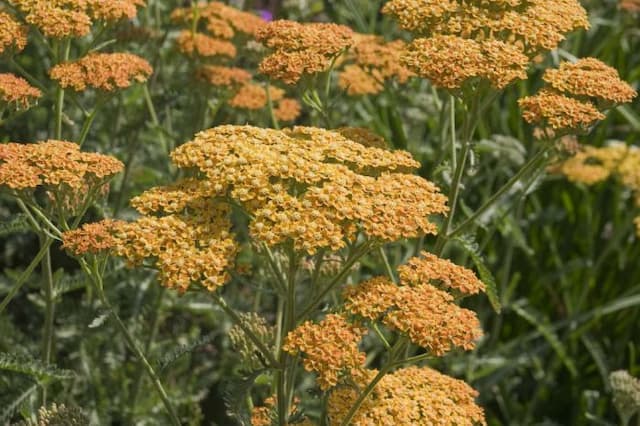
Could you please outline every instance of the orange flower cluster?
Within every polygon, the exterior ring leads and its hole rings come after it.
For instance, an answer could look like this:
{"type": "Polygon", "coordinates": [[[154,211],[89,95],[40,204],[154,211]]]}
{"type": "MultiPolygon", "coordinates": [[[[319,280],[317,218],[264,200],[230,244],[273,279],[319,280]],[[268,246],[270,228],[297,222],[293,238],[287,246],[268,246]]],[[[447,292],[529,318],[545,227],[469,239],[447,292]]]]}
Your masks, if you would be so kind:
{"type": "MultiPolygon", "coordinates": [[[[262,406],[257,406],[252,409],[251,426],[272,426],[277,420],[277,415],[276,411],[277,403],[277,399],[274,395],[265,399],[262,406]]],[[[301,422],[291,423],[287,423],[288,426],[315,426],[306,416],[301,422]]],[[[295,397],[290,410],[290,415],[293,415],[297,409],[298,399],[295,397]]]]}
{"type": "Polygon", "coordinates": [[[179,8],[174,10],[171,15],[171,19],[176,22],[192,26],[196,20],[196,27],[201,19],[204,21],[204,25],[211,34],[219,38],[230,39],[234,37],[236,31],[248,35],[254,36],[258,31],[266,22],[260,17],[224,4],[220,2],[214,1],[214,2],[198,4],[188,8],[179,8]]]}
{"type": "Polygon", "coordinates": [[[481,335],[480,325],[476,314],[455,304],[455,297],[435,285],[453,290],[461,294],[474,294],[484,290],[484,286],[471,271],[428,253],[422,253],[423,258],[413,258],[408,264],[398,268],[401,282],[398,286],[385,277],[377,277],[345,289],[345,309],[353,314],[371,321],[380,321],[387,326],[407,334],[412,342],[427,349],[436,356],[441,356],[456,346],[468,350],[473,349],[477,340],[481,335]]]}
{"type": "Polygon", "coordinates": [[[202,33],[193,33],[188,30],[182,30],[176,40],[178,49],[183,53],[189,56],[212,57],[221,56],[229,58],[234,58],[237,53],[236,47],[229,41],[218,39],[202,33]]]}
{"type": "Polygon", "coordinates": [[[586,12],[577,0],[515,0],[511,1],[423,0],[391,0],[385,4],[382,10],[396,19],[402,28],[410,31],[420,37],[408,46],[403,62],[413,72],[432,81],[434,85],[451,90],[458,89],[464,85],[486,80],[495,88],[501,89],[517,79],[526,79],[526,71],[530,60],[542,51],[555,49],[567,33],[579,28],[589,28],[586,12]]]}
{"type": "Polygon", "coordinates": [[[280,88],[270,85],[266,87],[258,83],[252,82],[248,82],[241,86],[232,98],[227,103],[234,108],[249,110],[259,110],[266,107],[268,103],[268,94],[274,106],[274,114],[279,121],[295,121],[301,113],[301,105],[297,100],[289,98],[284,98],[285,92],[280,88]]]}
{"type": "Polygon", "coordinates": [[[145,0],[8,0],[11,4],[25,14],[25,19],[27,23],[36,27],[47,37],[59,39],[70,37],[81,37],[87,35],[90,31],[93,20],[116,21],[124,18],[131,19],[137,15],[137,7],[145,7],[145,0]]]}
{"type": "Polygon", "coordinates": [[[619,7],[623,10],[634,13],[636,12],[640,12],[640,0],[620,0],[619,7]]]}
{"type": "Polygon", "coordinates": [[[27,43],[27,36],[28,30],[26,26],[22,25],[13,18],[12,16],[5,12],[0,12],[0,55],[9,49],[13,49],[13,53],[18,52],[24,49],[27,43]]]}
{"type": "Polygon", "coordinates": [[[213,65],[204,65],[195,72],[198,78],[215,87],[229,88],[233,88],[248,82],[252,79],[251,73],[243,69],[239,68],[213,65]]]}
{"type": "Polygon", "coordinates": [[[108,219],[95,223],[89,223],[84,225],[79,229],[68,231],[64,233],[63,248],[72,254],[78,256],[89,253],[95,255],[113,248],[116,244],[116,239],[113,235],[117,228],[123,224],[123,222],[108,219]]]}
{"type": "Polygon", "coordinates": [[[38,187],[42,186],[51,191],[67,188],[74,190],[82,190],[88,185],[92,187],[101,186],[111,177],[123,170],[123,164],[115,158],[101,154],[81,152],[77,144],[71,142],[51,140],[35,144],[22,144],[14,143],[0,144],[0,187],[5,187],[15,190],[33,190],[38,187]]]}
{"type": "Polygon", "coordinates": [[[531,57],[542,51],[555,49],[564,38],[565,34],[580,28],[588,28],[589,24],[586,11],[577,0],[515,0],[511,1],[455,0],[393,0],[386,3],[382,12],[388,14],[397,20],[401,27],[419,36],[430,37],[438,35],[447,35],[480,41],[493,39],[517,46],[524,53],[531,57]]]}
{"type": "Polygon", "coordinates": [[[258,31],[256,38],[275,51],[264,58],[259,67],[260,72],[290,85],[296,84],[305,75],[312,75],[326,71],[330,68],[334,60],[354,42],[353,32],[347,27],[331,23],[301,23],[284,20],[280,20],[269,23],[258,31]]]}
{"type": "Polygon", "coordinates": [[[41,96],[40,90],[31,86],[26,80],[9,73],[0,73],[0,104],[4,104],[7,105],[13,109],[27,109],[35,100],[41,96]]]}
{"type": "Polygon", "coordinates": [[[284,122],[292,122],[296,120],[300,115],[302,111],[301,105],[296,99],[290,98],[282,98],[277,104],[274,109],[274,114],[277,120],[284,122]]]}
{"type": "Polygon", "coordinates": [[[283,348],[284,351],[292,355],[300,353],[304,354],[303,365],[306,370],[318,374],[317,383],[322,390],[327,390],[337,385],[341,376],[345,374],[350,377],[357,376],[359,371],[364,368],[366,355],[358,350],[358,345],[367,330],[359,325],[349,323],[344,316],[336,314],[329,314],[318,325],[310,321],[305,322],[287,335],[283,348]]]}
{"type": "Polygon", "coordinates": [[[409,45],[403,58],[403,63],[411,70],[421,77],[429,79],[434,85],[448,89],[456,89],[462,87],[466,82],[481,79],[488,81],[497,89],[502,89],[515,80],[527,78],[526,70],[529,64],[529,59],[517,46],[498,40],[491,39],[478,41],[449,35],[438,35],[428,38],[420,38],[415,40],[409,45]]]}
{"type": "Polygon", "coordinates": [[[358,35],[355,39],[355,43],[346,58],[350,62],[340,73],[338,82],[340,87],[352,96],[358,95],[375,94],[379,93],[383,90],[385,81],[394,79],[400,83],[404,83],[414,74],[400,63],[402,51],[405,47],[405,43],[400,40],[385,42],[381,37],[365,35],[358,35]]]}
{"type": "Polygon", "coordinates": [[[542,78],[549,85],[544,88],[536,95],[524,98],[519,101],[525,121],[541,125],[552,130],[578,131],[587,129],[598,121],[604,119],[604,114],[597,108],[606,109],[621,103],[630,102],[637,94],[633,88],[620,79],[617,71],[594,58],[579,59],[576,63],[563,63],[558,70],[547,70],[542,78]]]}
{"type": "Polygon", "coordinates": [[[71,88],[76,91],[83,91],[90,87],[107,92],[130,87],[135,82],[145,82],[153,72],[151,65],[144,59],[130,53],[92,53],[76,61],[60,64],[53,67],[50,71],[50,77],[55,80],[64,88],[71,88]]]}
{"type": "Polygon", "coordinates": [[[172,154],[173,161],[182,168],[199,170],[206,178],[206,184],[188,193],[189,197],[210,197],[214,195],[230,197],[243,206],[253,217],[250,227],[252,237],[273,247],[291,240],[296,249],[311,254],[321,248],[341,249],[349,241],[354,241],[359,230],[371,238],[390,241],[436,231],[436,226],[429,221],[429,215],[447,212],[446,199],[433,184],[419,177],[405,172],[418,168],[419,164],[406,152],[369,148],[346,138],[339,133],[315,128],[298,127],[282,131],[244,126],[221,126],[198,134],[195,140],[179,147],[172,154]]]}
{"type": "MultiPolygon", "coordinates": [[[[426,425],[463,426],[485,425],[484,411],[474,401],[478,393],[464,382],[442,374],[428,367],[416,367],[412,366],[398,370],[391,374],[385,375],[378,383],[372,392],[365,400],[349,424],[353,426],[385,425],[404,426],[426,425]]],[[[360,394],[358,389],[350,386],[340,386],[331,392],[328,402],[329,424],[338,425],[342,422],[360,394]]],[[[362,388],[377,374],[377,370],[369,370],[363,378],[358,381],[362,388]]]]}

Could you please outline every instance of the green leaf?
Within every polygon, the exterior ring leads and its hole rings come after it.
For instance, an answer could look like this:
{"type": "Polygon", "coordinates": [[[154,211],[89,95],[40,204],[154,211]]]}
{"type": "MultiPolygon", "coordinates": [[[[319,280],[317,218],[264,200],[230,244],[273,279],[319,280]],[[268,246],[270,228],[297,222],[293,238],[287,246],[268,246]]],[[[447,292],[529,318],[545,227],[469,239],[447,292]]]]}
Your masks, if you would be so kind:
{"type": "Polygon", "coordinates": [[[49,383],[58,380],[65,380],[74,378],[75,374],[73,371],[60,369],[53,365],[44,366],[41,361],[29,356],[0,352],[0,370],[2,370],[27,375],[31,377],[40,383],[49,383]]]}
{"type": "Polygon", "coordinates": [[[11,234],[29,231],[31,229],[26,215],[22,214],[18,214],[13,217],[8,221],[4,222],[0,222],[0,238],[11,234]]]}
{"type": "Polygon", "coordinates": [[[10,402],[5,405],[0,413],[0,423],[8,422],[12,416],[16,413],[20,407],[37,389],[38,385],[32,385],[10,402]]]}
{"type": "Polygon", "coordinates": [[[468,253],[475,265],[481,280],[485,284],[487,296],[495,312],[499,314],[501,312],[502,308],[498,293],[496,281],[493,275],[486,265],[483,258],[479,253],[477,243],[468,237],[464,238],[462,237],[456,239],[464,250],[468,253]]]}

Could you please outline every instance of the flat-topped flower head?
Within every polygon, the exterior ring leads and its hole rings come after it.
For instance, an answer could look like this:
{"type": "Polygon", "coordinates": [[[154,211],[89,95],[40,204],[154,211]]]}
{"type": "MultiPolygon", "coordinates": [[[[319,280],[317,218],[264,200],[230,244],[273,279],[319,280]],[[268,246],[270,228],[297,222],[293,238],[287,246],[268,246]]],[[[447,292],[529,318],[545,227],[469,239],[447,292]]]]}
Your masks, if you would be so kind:
{"type": "Polygon", "coordinates": [[[587,130],[597,122],[605,118],[604,114],[598,110],[594,104],[588,101],[582,101],[548,89],[543,89],[538,94],[520,99],[518,103],[522,111],[522,115],[526,122],[537,125],[557,131],[581,132],[587,130]]]}
{"type": "Polygon", "coordinates": [[[358,35],[354,44],[345,59],[348,63],[339,74],[339,86],[351,96],[381,93],[386,81],[393,80],[403,84],[414,74],[401,63],[402,52],[406,46],[405,42],[399,40],[387,42],[376,36],[358,35]]]}
{"type": "Polygon", "coordinates": [[[296,84],[303,75],[313,75],[328,70],[337,56],[354,43],[353,31],[344,26],[330,23],[300,23],[292,21],[278,20],[265,25],[257,34],[256,39],[275,51],[263,59],[259,68],[260,72],[288,84],[296,84]]]}
{"type": "Polygon", "coordinates": [[[233,89],[235,87],[249,82],[252,78],[251,73],[241,68],[221,66],[211,65],[205,65],[197,69],[196,74],[199,79],[214,87],[229,88],[233,89]]]}
{"type": "Polygon", "coordinates": [[[293,122],[300,116],[302,109],[301,105],[296,99],[288,98],[284,98],[278,101],[274,109],[274,114],[277,120],[284,122],[293,122]]]}
{"type": "Polygon", "coordinates": [[[447,89],[453,90],[462,88],[465,84],[474,82],[478,80],[487,80],[495,89],[502,89],[514,81],[527,78],[526,70],[529,64],[529,58],[515,46],[501,41],[491,39],[478,41],[450,35],[438,35],[428,38],[420,38],[415,40],[408,46],[402,59],[402,63],[419,76],[428,79],[436,86],[447,89]]]}
{"type": "Polygon", "coordinates": [[[30,85],[27,81],[22,78],[9,73],[0,73],[0,105],[3,105],[15,110],[27,109],[42,95],[40,90],[30,85]]]}
{"type": "Polygon", "coordinates": [[[358,346],[367,329],[351,323],[343,316],[335,314],[329,314],[318,324],[308,321],[299,326],[288,334],[282,349],[291,355],[295,355],[299,353],[303,355],[303,365],[306,370],[318,374],[317,382],[321,389],[326,390],[336,386],[343,375],[350,377],[357,376],[359,370],[363,369],[366,357],[365,353],[359,351],[358,346]]]}
{"type": "Polygon", "coordinates": [[[27,38],[28,28],[17,21],[8,13],[0,11],[0,54],[8,51],[15,53],[22,51],[25,47],[27,43],[27,38]]]}
{"type": "Polygon", "coordinates": [[[193,33],[189,30],[185,30],[180,32],[176,41],[179,51],[188,56],[213,57],[218,57],[235,58],[237,51],[235,45],[228,41],[219,39],[200,33],[193,33]]]}
{"type": "Polygon", "coordinates": [[[171,14],[172,21],[182,24],[193,25],[196,19],[196,26],[200,20],[204,20],[204,25],[210,34],[220,38],[229,39],[234,37],[236,32],[251,36],[254,36],[267,22],[259,16],[238,9],[220,2],[215,1],[208,3],[191,5],[191,7],[177,8],[171,14]]]}
{"type": "Polygon", "coordinates": [[[138,7],[144,7],[146,2],[145,0],[87,0],[89,14],[93,19],[111,22],[118,21],[122,19],[132,19],[136,17],[138,7]]]}
{"type": "Polygon", "coordinates": [[[123,164],[118,160],[110,156],[96,153],[81,152],[77,144],[65,141],[50,140],[34,144],[24,144],[12,143],[0,144],[0,186],[18,190],[32,190],[42,185],[48,189],[62,185],[77,189],[81,189],[87,182],[92,186],[101,185],[109,178],[123,170],[123,164]]]}
{"type": "Polygon", "coordinates": [[[10,3],[25,14],[25,19],[27,23],[36,27],[47,37],[56,39],[60,39],[70,37],[81,37],[86,35],[90,32],[91,26],[91,20],[87,12],[87,0],[9,0],[10,3]]]}
{"type": "MultiPolygon", "coordinates": [[[[486,425],[484,411],[474,402],[479,393],[464,382],[442,374],[432,368],[411,366],[383,376],[371,393],[364,401],[349,424],[355,426],[382,425],[406,426],[425,425],[460,426],[486,425]]],[[[360,395],[361,390],[377,375],[377,370],[366,370],[362,377],[355,379],[359,388],[352,386],[338,386],[330,393],[328,401],[328,415],[330,424],[341,424],[360,395]]]]}
{"type": "Polygon", "coordinates": [[[434,0],[391,0],[384,5],[383,12],[395,18],[401,27],[419,36],[428,37],[446,35],[481,41],[492,39],[516,46],[531,58],[541,51],[554,50],[568,33],[577,29],[589,27],[586,11],[577,0],[544,0],[498,1],[434,0]]]}
{"type": "Polygon", "coordinates": [[[267,89],[269,92],[272,102],[280,100],[284,97],[284,91],[281,89],[270,85],[267,87],[261,84],[252,82],[248,82],[241,86],[237,92],[228,102],[229,105],[234,108],[249,110],[258,110],[263,108],[268,104],[267,89]]]}
{"type": "Polygon", "coordinates": [[[583,58],[574,63],[566,62],[562,63],[558,69],[550,69],[545,72],[543,79],[548,85],[557,91],[571,96],[589,98],[607,106],[631,102],[637,96],[637,92],[627,83],[621,80],[617,70],[594,58],[583,58]]]}
{"type": "MultiPolygon", "coordinates": [[[[271,246],[293,241],[295,249],[311,254],[322,248],[340,249],[362,232],[368,237],[387,241],[436,232],[436,226],[430,220],[430,215],[447,212],[446,199],[433,184],[409,173],[420,165],[406,152],[367,147],[336,132],[315,128],[297,127],[282,131],[244,126],[221,126],[198,134],[195,140],[179,147],[172,154],[173,161],[181,168],[196,170],[206,185],[202,196],[210,197],[215,195],[232,198],[253,216],[249,230],[252,237],[271,246]]],[[[200,195],[190,192],[195,198],[200,195]]]]}
{"type": "Polygon", "coordinates": [[[50,70],[50,77],[57,82],[62,88],[70,88],[76,91],[83,91],[91,88],[107,92],[128,88],[133,84],[145,82],[153,72],[151,65],[144,58],[128,53],[92,53],[76,61],[64,63],[57,65],[50,70]]]}

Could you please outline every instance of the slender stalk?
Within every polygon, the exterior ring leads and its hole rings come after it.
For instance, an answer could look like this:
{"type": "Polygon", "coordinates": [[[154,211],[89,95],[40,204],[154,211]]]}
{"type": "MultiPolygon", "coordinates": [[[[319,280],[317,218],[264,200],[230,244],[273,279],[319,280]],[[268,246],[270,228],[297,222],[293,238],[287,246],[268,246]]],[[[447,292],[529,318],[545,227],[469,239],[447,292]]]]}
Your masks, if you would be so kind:
{"type": "MultiPolygon", "coordinates": [[[[56,93],[55,116],[55,127],[54,131],[55,139],[62,140],[62,119],[64,103],[65,91],[61,86],[58,86],[56,93]]],[[[64,62],[69,59],[70,49],[70,40],[67,40],[65,43],[64,49],[61,60],[58,61],[58,63],[64,62]]]]}
{"type": "Polygon", "coordinates": [[[394,273],[387,256],[382,246],[380,246],[379,248],[378,246],[378,251],[383,261],[385,268],[387,274],[390,280],[396,283],[398,282],[397,278],[394,273]]]}
{"type": "Polygon", "coordinates": [[[533,170],[537,168],[540,161],[549,151],[552,145],[548,145],[538,151],[516,174],[488,200],[460,225],[451,232],[447,234],[446,238],[449,239],[458,235],[471,225],[488,210],[519,181],[526,175],[533,170]]]}
{"type": "Polygon", "coordinates": [[[456,125],[455,118],[456,120],[455,97],[451,95],[449,96],[450,116],[450,126],[451,138],[450,142],[451,150],[451,160],[452,170],[457,170],[457,159],[456,134],[456,125]]]}
{"type": "Polygon", "coordinates": [[[278,120],[275,114],[273,102],[270,92],[270,85],[268,81],[266,89],[267,99],[267,104],[272,125],[274,129],[278,130],[280,129],[280,125],[278,120]]]}
{"type": "Polygon", "coordinates": [[[78,143],[79,147],[82,147],[88,135],[92,125],[94,121],[100,106],[99,101],[94,108],[85,119],[78,139],[78,143]]]}
{"type": "Polygon", "coordinates": [[[158,128],[158,135],[163,148],[168,155],[170,151],[170,148],[164,134],[164,130],[160,128],[160,122],[154,105],[152,99],[149,89],[148,84],[143,84],[143,92],[148,111],[153,125],[158,128]]]}
{"type": "Polygon", "coordinates": [[[44,257],[53,241],[52,239],[48,238],[41,246],[39,251],[31,262],[23,272],[18,278],[14,284],[10,291],[5,297],[0,304],[0,315],[15,296],[18,292],[22,286],[29,278],[32,274],[35,269],[44,257]]]}
{"type": "MultiPolygon", "coordinates": [[[[55,306],[51,260],[49,238],[44,235],[40,237],[40,246],[44,253],[41,264],[41,268],[43,277],[43,286],[45,302],[45,314],[44,327],[42,339],[42,353],[41,358],[44,365],[48,365],[52,362],[53,356],[53,346],[55,311],[55,306]]],[[[42,387],[41,399],[42,405],[46,407],[47,401],[47,395],[48,387],[44,383],[42,387]]]]}

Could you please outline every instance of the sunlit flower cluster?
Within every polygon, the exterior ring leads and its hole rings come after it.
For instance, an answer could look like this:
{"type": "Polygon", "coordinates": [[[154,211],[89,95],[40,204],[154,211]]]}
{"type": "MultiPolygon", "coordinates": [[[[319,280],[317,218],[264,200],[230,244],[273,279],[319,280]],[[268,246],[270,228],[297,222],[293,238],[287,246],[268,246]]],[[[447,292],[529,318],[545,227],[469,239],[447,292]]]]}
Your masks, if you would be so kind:
{"type": "Polygon", "coordinates": [[[17,21],[8,13],[0,11],[0,54],[8,50],[14,52],[18,52],[24,49],[27,43],[27,34],[28,30],[27,27],[21,24],[17,21]]]}
{"type": "Polygon", "coordinates": [[[92,187],[99,186],[123,169],[123,164],[115,158],[105,155],[94,153],[81,152],[77,144],[71,142],[50,140],[45,142],[30,144],[8,143],[0,145],[0,187],[31,191],[41,186],[51,190],[57,187],[66,187],[77,190],[83,189],[87,184],[92,187]]]}
{"type": "Polygon", "coordinates": [[[145,60],[135,55],[127,53],[92,53],[76,61],[64,63],[57,65],[50,70],[50,77],[64,88],[71,88],[76,91],[83,91],[92,88],[108,92],[129,87],[134,83],[145,82],[152,73],[152,66],[145,60]]]}
{"type": "Polygon", "coordinates": [[[345,58],[347,63],[340,73],[338,82],[340,87],[350,95],[357,95],[376,94],[382,91],[386,81],[393,79],[400,83],[404,83],[414,74],[400,63],[400,58],[406,43],[400,40],[386,42],[380,37],[368,35],[356,35],[355,42],[345,58]]]}
{"type": "Polygon", "coordinates": [[[353,32],[347,27],[331,23],[300,23],[292,21],[280,20],[268,24],[258,31],[256,38],[268,47],[273,49],[273,53],[264,58],[259,67],[260,72],[267,75],[273,79],[280,80],[287,84],[295,84],[305,75],[312,75],[327,71],[338,56],[354,42],[353,32]]]}
{"type": "Polygon", "coordinates": [[[558,69],[547,70],[542,78],[548,84],[536,95],[524,98],[519,101],[525,121],[546,127],[554,131],[562,130],[573,131],[585,130],[606,116],[599,109],[606,109],[619,104],[629,102],[637,95],[636,91],[620,78],[617,71],[598,60],[594,58],[583,58],[574,63],[562,63],[558,69]]]}
{"type": "MultiPolygon", "coordinates": [[[[464,382],[442,374],[428,367],[407,367],[386,375],[379,381],[371,394],[365,400],[349,424],[355,426],[384,425],[410,426],[421,425],[463,426],[485,425],[484,411],[474,401],[478,393],[464,382]]],[[[332,391],[329,397],[328,408],[329,424],[339,426],[360,394],[359,389],[349,386],[339,386],[332,391]]],[[[377,370],[368,370],[366,375],[358,380],[360,387],[364,387],[376,374],[377,370]]]]}
{"type": "Polygon", "coordinates": [[[498,90],[519,79],[526,79],[526,71],[530,60],[540,52],[555,49],[567,33],[579,28],[588,28],[587,13],[577,0],[476,1],[456,0],[391,0],[384,5],[383,12],[395,18],[401,27],[419,37],[408,46],[403,62],[408,68],[420,76],[431,80],[434,85],[451,90],[461,88],[466,85],[485,80],[498,90]]]}
{"type": "Polygon", "coordinates": [[[359,351],[358,346],[363,336],[368,331],[359,325],[350,323],[343,315],[329,314],[323,320],[316,324],[310,321],[305,322],[287,335],[283,350],[292,355],[303,353],[303,366],[307,371],[317,373],[317,383],[321,389],[326,390],[337,385],[341,376],[345,374],[350,377],[358,376],[358,371],[364,368],[366,354],[359,351]]]}
{"type": "Polygon", "coordinates": [[[69,37],[81,37],[87,35],[90,31],[93,19],[107,21],[116,21],[124,18],[131,19],[137,14],[137,7],[142,7],[146,4],[144,0],[9,0],[10,3],[24,13],[26,22],[36,27],[47,37],[58,39],[69,37]]]}
{"type": "Polygon", "coordinates": [[[428,253],[423,253],[421,258],[414,258],[406,265],[399,268],[400,284],[395,284],[385,277],[377,277],[345,289],[345,309],[353,314],[371,321],[381,321],[384,325],[408,335],[412,342],[427,349],[436,356],[441,356],[456,346],[468,350],[473,349],[481,333],[479,321],[474,312],[461,308],[455,304],[455,297],[443,289],[450,289],[459,294],[473,294],[484,290],[484,286],[471,271],[428,253]]]}
{"type": "Polygon", "coordinates": [[[30,107],[36,99],[41,96],[41,90],[31,86],[27,81],[22,78],[9,73],[0,73],[0,105],[7,106],[13,109],[25,109],[30,107]]]}

